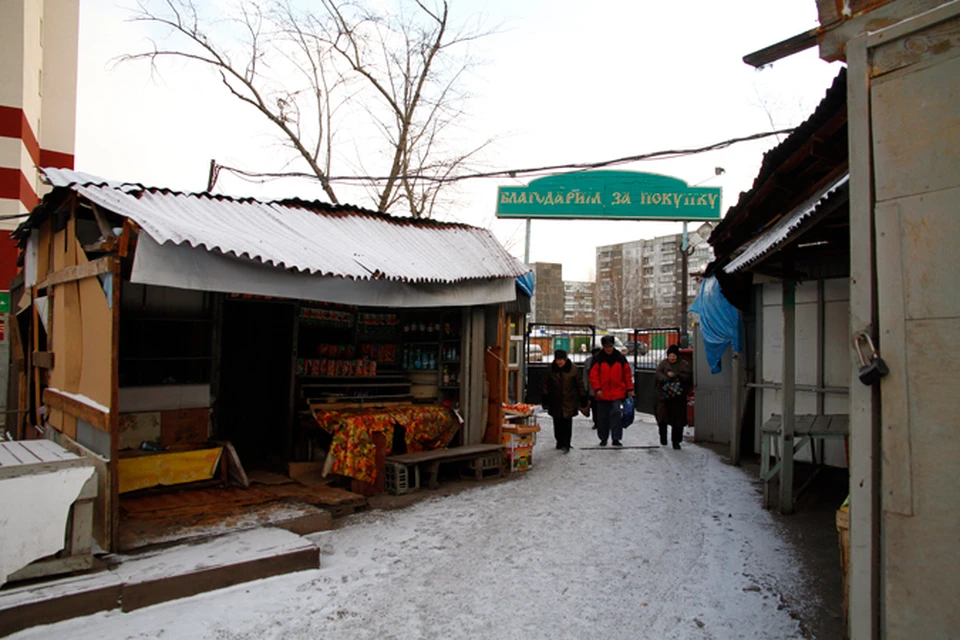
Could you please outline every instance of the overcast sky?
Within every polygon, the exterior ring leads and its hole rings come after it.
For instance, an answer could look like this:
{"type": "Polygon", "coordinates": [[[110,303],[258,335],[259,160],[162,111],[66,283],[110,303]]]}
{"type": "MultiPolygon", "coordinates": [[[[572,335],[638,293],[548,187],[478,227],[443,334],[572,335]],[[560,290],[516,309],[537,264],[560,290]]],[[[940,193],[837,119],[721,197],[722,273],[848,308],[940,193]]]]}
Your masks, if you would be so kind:
{"type": "MultiPolygon", "coordinates": [[[[469,76],[470,118],[464,120],[465,135],[496,140],[482,160],[485,169],[517,169],[555,164],[593,162],[663,150],[692,148],[756,133],[798,125],[812,112],[841,67],[820,61],[814,48],[757,71],[741,62],[744,55],[816,26],[816,0],[680,0],[674,1],[622,0],[451,0],[453,18],[480,19],[499,32],[476,43],[471,53],[485,62],[469,76]]],[[[208,71],[181,63],[164,68],[161,78],[152,77],[146,65],[109,63],[120,54],[143,50],[150,34],[143,25],[128,23],[130,0],[81,0],[76,168],[102,177],[190,191],[204,190],[210,159],[255,171],[279,170],[290,157],[258,113],[233,99],[208,71]]],[[[533,221],[531,261],[562,262],[567,280],[592,279],[596,246],[679,232],[680,223],[557,221],[533,221]]],[[[722,187],[723,211],[736,202],[740,192],[750,188],[765,151],[778,143],[775,137],[681,159],[636,163],[617,168],[671,175],[693,184],[722,187]]],[[[455,205],[436,217],[489,227],[514,256],[524,257],[524,223],[518,220],[495,220],[496,187],[527,181],[483,179],[465,182],[457,188],[455,205]]],[[[223,174],[216,191],[238,196],[322,198],[318,186],[301,180],[284,180],[258,186],[223,174]]],[[[372,206],[358,191],[350,200],[362,206],[372,206]]],[[[218,6],[227,0],[204,0],[218,6]]]]}

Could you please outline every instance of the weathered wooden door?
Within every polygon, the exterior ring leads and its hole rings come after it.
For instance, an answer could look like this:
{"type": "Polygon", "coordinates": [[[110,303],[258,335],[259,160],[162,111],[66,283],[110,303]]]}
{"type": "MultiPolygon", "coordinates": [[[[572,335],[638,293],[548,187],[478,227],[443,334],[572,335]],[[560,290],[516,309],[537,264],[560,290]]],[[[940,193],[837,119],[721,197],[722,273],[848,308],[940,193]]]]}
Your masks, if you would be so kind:
{"type": "Polygon", "coordinates": [[[960,627],[960,579],[960,493],[957,489],[960,467],[960,251],[956,248],[960,237],[960,2],[952,2],[889,27],[848,42],[851,175],[851,344],[861,330],[874,338],[891,373],[871,389],[858,382],[854,363],[851,384],[851,638],[952,638],[960,627]]]}

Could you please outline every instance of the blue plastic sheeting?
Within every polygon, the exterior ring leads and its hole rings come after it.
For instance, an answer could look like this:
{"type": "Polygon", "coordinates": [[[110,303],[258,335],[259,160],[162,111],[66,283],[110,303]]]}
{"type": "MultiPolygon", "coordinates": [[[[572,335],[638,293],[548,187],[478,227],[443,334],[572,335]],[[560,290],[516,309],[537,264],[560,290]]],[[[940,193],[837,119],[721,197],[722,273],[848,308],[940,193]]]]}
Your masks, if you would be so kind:
{"type": "Polygon", "coordinates": [[[739,311],[724,297],[719,282],[712,276],[702,282],[699,295],[689,309],[690,312],[699,314],[701,333],[705,347],[705,354],[712,373],[717,375],[721,370],[721,358],[731,344],[735,352],[742,352],[742,325],[739,311]]]}
{"type": "Polygon", "coordinates": [[[524,275],[516,278],[516,283],[528,297],[532,297],[534,292],[534,273],[531,271],[524,275]]]}

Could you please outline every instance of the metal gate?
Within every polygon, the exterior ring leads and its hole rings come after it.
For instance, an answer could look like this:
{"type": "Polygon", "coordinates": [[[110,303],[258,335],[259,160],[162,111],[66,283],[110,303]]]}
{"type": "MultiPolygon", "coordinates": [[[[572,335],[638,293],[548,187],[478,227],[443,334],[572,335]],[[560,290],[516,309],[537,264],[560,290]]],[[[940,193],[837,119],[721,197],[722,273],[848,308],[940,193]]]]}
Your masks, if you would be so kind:
{"type": "MultiPolygon", "coordinates": [[[[567,351],[571,360],[579,365],[583,363],[598,340],[596,326],[590,325],[531,323],[524,340],[524,360],[526,372],[526,403],[540,404],[541,399],[540,384],[553,359],[554,349],[563,349],[567,351]]],[[[666,356],[666,351],[669,346],[680,343],[680,328],[645,328],[614,332],[619,336],[626,336],[626,356],[634,372],[636,410],[643,413],[653,414],[655,410],[656,391],[654,374],[657,366],[666,356]]]]}
{"type": "Polygon", "coordinates": [[[596,339],[597,332],[595,325],[569,324],[530,323],[527,328],[523,348],[523,358],[526,374],[526,393],[525,402],[531,404],[541,404],[541,380],[546,374],[553,359],[553,354],[556,349],[562,349],[568,352],[570,360],[580,365],[585,361],[596,339]]]}

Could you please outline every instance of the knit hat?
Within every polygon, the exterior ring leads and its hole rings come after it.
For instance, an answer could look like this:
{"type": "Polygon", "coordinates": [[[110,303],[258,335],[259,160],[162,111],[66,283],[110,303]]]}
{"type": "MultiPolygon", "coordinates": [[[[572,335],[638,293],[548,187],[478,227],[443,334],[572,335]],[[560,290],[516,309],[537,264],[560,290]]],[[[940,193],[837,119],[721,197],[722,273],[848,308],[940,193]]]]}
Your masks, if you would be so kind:
{"type": "Polygon", "coordinates": [[[667,350],[667,355],[671,354],[671,353],[675,354],[679,356],[680,354],[680,350],[678,345],[674,344],[672,344],[667,350]]]}
{"type": "Polygon", "coordinates": [[[554,358],[557,360],[565,360],[569,357],[567,351],[561,349],[557,349],[554,353],[554,358]]]}
{"type": "Polygon", "coordinates": [[[601,337],[601,346],[613,346],[615,343],[615,338],[611,335],[605,335],[601,337]]]}

